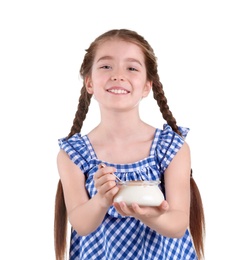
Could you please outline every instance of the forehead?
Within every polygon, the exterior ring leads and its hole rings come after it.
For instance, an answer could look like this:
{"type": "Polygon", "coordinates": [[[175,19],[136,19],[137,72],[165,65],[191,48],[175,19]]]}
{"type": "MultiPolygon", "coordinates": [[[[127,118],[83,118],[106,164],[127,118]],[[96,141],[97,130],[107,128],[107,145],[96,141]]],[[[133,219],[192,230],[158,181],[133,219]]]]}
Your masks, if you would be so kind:
{"type": "Polygon", "coordinates": [[[110,57],[114,59],[128,59],[130,58],[137,59],[141,62],[144,63],[144,55],[141,49],[137,44],[123,40],[119,39],[111,39],[103,42],[98,46],[96,51],[95,60],[96,61],[106,56],[110,57]]]}

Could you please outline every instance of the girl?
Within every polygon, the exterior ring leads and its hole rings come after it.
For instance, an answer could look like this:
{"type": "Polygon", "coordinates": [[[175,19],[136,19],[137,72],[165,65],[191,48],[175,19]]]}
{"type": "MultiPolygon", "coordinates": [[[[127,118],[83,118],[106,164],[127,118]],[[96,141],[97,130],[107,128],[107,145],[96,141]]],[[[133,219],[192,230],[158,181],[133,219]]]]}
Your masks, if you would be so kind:
{"type": "Polygon", "coordinates": [[[200,195],[191,174],[190,150],[188,144],[184,141],[189,129],[177,126],[176,121],[168,107],[166,98],[157,71],[157,61],[153,50],[146,40],[134,31],[124,29],[108,31],[97,38],[86,51],[84,59],[80,69],[80,74],[83,79],[83,85],[75,118],[70,132],[68,136],[59,140],[60,150],[57,158],[58,170],[60,179],[58,184],[55,207],[55,245],[56,259],[60,260],[64,259],[66,247],[67,221],[71,223],[70,259],[105,260],[129,259],[136,260],[172,260],[201,259],[204,255],[203,239],[205,230],[203,208],[200,195]],[[122,180],[160,180],[165,199],[158,207],[140,206],[134,202],[130,207],[123,202],[112,202],[120,187],[116,186],[115,176],[110,173],[114,173],[122,180]],[[163,117],[166,121],[162,129],[155,128],[140,119],[139,112],[139,101],[149,95],[151,88],[163,117]],[[86,135],[81,135],[80,132],[93,95],[99,104],[101,119],[98,125],[86,135]]]}

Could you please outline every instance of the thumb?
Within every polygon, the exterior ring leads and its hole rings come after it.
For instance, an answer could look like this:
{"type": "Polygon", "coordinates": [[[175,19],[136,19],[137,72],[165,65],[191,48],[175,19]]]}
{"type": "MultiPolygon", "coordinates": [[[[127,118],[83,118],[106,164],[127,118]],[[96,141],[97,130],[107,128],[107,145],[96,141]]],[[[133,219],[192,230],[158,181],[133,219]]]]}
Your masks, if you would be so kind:
{"type": "Polygon", "coordinates": [[[165,200],[161,203],[160,208],[164,211],[168,211],[169,209],[169,205],[167,201],[165,200]]]}
{"type": "Polygon", "coordinates": [[[106,166],[104,163],[100,163],[99,165],[99,169],[106,167],[106,166]]]}

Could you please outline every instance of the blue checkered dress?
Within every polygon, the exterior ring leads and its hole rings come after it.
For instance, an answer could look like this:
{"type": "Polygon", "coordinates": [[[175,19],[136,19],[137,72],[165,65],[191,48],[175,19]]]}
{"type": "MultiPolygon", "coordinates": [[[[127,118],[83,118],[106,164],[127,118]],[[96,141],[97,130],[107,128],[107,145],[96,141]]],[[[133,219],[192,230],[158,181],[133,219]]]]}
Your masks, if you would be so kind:
{"type": "MultiPolygon", "coordinates": [[[[197,260],[197,258],[189,231],[187,229],[184,236],[180,239],[174,239],[162,236],[151,229],[140,221],[132,217],[124,217],[117,213],[114,207],[111,205],[101,225],[93,232],[86,236],[79,236],[76,231],[72,229],[70,245],[70,260],[154,260],[197,260]]],[[[93,175],[98,170],[98,165],[102,162],[117,169],[115,173],[121,180],[153,180],[162,179],[165,170],[175,155],[182,145],[184,141],[180,136],[173,132],[170,126],[165,124],[162,129],[156,129],[154,139],[152,143],[150,153],[148,157],[137,162],[129,164],[114,164],[107,162],[98,159],[90,142],[86,135],[76,134],[67,140],[67,138],[58,139],[60,148],[67,152],[71,159],[82,171],[86,177],[86,189],[91,197],[95,195],[97,191],[94,186],[93,175]]],[[[189,130],[188,128],[178,127],[185,138],[189,130]]],[[[164,193],[164,187],[161,188],[164,193]]],[[[81,224],[84,225],[84,219],[81,224]]]]}

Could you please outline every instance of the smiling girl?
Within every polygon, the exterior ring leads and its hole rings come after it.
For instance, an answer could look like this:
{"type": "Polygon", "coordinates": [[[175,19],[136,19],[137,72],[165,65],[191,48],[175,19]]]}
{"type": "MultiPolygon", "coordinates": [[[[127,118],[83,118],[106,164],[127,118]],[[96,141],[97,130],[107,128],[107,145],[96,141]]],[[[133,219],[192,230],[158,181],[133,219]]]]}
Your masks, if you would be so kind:
{"type": "Polygon", "coordinates": [[[59,178],[55,209],[55,245],[56,259],[61,260],[65,258],[67,221],[71,223],[71,231],[69,259],[84,259],[115,260],[119,259],[146,260],[201,259],[204,255],[203,237],[205,229],[202,202],[198,189],[191,175],[190,148],[184,139],[190,129],[183,127],[179,127],[169,108],[157,71],[157,62],[153,50],[146,40],[134,31],[124,29],[108,31],[97,38],[87,50],[80,71],[83,81],[83,85],[75,118],[70,132],[67,137],[59,139],[60,150],[57,159],[59,178]],[[113,199],[120,189],[112,172],[123,181],[152,180],[161,180],[160,190],[164,193],[165,198],[159,206],[141,206],[136,203],[129,206],[123,201],[114,203],[113,199]],[[152,90],[166,124],[160,129],[156,128],[141,120],[139,113],[139,105],[141,100],[147,96],[152,90]],[[89,107],[92,95],[98,101],[101,118],[95,128],[85,135],[80,134],[89,107]]]}

